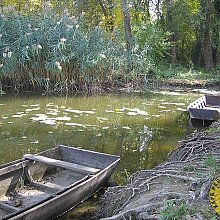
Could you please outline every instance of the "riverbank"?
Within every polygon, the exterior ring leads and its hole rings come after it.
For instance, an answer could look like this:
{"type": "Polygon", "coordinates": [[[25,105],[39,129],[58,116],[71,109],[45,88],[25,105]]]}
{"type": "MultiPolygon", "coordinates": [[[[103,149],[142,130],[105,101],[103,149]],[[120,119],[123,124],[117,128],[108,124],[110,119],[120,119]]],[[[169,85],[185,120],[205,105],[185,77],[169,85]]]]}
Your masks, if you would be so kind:
{"type": "MultiPolygon", "coordinates": [[[[113,89],[115,91],[123,91],[127,92],[140,91],[146,90],[155,91],[170,91],[175,92],[173,91],[182,92],[199,92],[200,90],[204,93],[204,90],[215,91],[219,90],[219,82],[215,80],[201,80],[203,79],[197,80],[177,79],[146,79],[148,80],[141,79],[143,80],[138,79],[140,80],[134,81],[132,83],[124,84],[123,86],[113,89]]],[[[105,91],[112,91],[112,89],[113,88],[107,88],[109,89],[105,89],[105,91]]]]}
{"type": "Polygon", "coordinates": [[[199,132],[194,132],[185,139],[179,142],[177,149],[168,156],[167,161],[163,163],[151,170],[145,170],[134,173],[128,180],[127,185],[109,188],[105,193],[102,199],[102,205],[98,214],[98,219],[112,220],[133,219],[185,219],[190,220],[217,219],[217,216],[210,206],[209,197],[209,192],[210,186],[214,179],[220,175],[220,124],[219,120],[210,126],[207,130],[199,132]]]}

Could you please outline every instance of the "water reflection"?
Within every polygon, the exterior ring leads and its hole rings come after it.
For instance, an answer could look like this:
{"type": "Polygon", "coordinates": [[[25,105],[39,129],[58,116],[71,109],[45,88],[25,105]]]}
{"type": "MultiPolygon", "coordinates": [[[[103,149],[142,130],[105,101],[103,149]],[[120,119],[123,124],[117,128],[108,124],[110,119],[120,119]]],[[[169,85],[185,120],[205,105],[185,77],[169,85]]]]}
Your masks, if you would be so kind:
{"type": "Polygon", "coordinates": [[[105,95],[85,96],[79,95],[66,98],[62,97],[46,97],[30,95],[24,95],[16,97],[9,95],[0,97],[0,133],[1,137],[0,150],[0,163],[4,163],[19,158],[24,154],[29,152],[34,153],[50,148],[57,144],[63,144],[113,154],[119,155],[123,158],[114,176],[119,183],[123,183],[127,176],[138,170],[142,169],[151,168],[165,160],[167,154],[175,147],[177,143],[187,132],[187,124],[188,114],[186,111],[186,107],[191,101],[195,99],[195,95],[152,94],[121,95],[105,95]]]}

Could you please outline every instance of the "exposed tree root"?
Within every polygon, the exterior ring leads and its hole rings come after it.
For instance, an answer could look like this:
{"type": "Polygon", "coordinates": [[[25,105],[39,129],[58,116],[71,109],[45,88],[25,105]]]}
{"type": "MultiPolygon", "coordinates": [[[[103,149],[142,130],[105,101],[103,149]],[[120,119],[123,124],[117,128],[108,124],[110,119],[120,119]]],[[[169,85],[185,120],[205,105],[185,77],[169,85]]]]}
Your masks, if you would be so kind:
{"type": "MultiPolygon", "coordinates": [[[[180,203],[189,204],[191,206],[202,203],[201,210],[197,209],[195,213],[189,213],[188,219],[210,219],[210,216],[208,217],[204,215],[204,206],[209,209],[208,192],[213,179],[219,174],[218,166],[220,163],[220,122],[215,122],[208,131],[194,133],[190,135],[184,140],[180,142],[176,150],[169,155],[167,162],[160,165],[151,170],[144,170],[136,172],[129,178],[126,186],[112,187],[107,190],[102,199],[102,205],[97,215],[98,219],[102,218],[106,220],[140,219],[160,219],[161,212],[165,207],[167,201],[173,201],[176,206],[180,203]],[[193,218],[189,217],[193,214],[193,218]]],[[[214,214],[210,209],[209,213],[214,214]]]]}

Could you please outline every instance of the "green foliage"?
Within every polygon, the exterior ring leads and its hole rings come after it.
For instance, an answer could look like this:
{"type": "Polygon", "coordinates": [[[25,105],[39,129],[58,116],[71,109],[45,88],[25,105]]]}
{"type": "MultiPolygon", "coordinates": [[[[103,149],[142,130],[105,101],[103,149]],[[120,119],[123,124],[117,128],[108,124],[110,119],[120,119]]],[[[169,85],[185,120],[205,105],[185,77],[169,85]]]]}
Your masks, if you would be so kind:
{"type": "Polygon", "coordinates": [[[141,23],[134,25],[134,32],[137,43],[138,48],[143,51],[144,50],[151,56],[152,60],[156,61],[157,63],[165,57],[169,53],[170,47],[171,46],[169,41],[170,33],[166,32],[164,32],[160,26],[154,23],[147,22],[143,23],[145,24],[141,23]]]}
{"type": "Polygon", "coordinates": [[[122,81],[126,82],[141,73],[145,73],[150,68],[154,62],[147,50],[134,50],[129,54],[124,48],[124,44],[121,40],[121,32],[116,33],[114,41],[110,39],[110,36],[98,27],[89,31],[83,29],[83,23],[80,19],[69,16],[68,11],[64,11],[64,13],[60,15],[55,14],[49,6],[45,5],[44,9],[37,14],[22,15],[15,12],[11,13],[1,14],[0,21],[0,54],[3,54],[0,58],[0,72],[2,79],[9,76],[13,82],[14,86],[19,89],[25,81],[31,88],[43,88],[47,90],[61,82],[67,82],[67,86],[63,85],[64,89],[70,85],[78,89],[91,86],[96,83],[111,83],[118,79],[118,76],[122,76],[122,81]]]}
{"type": "Polygon", "coordinates": [[[219,81],[219,78],[217,74],[218,70],[216,69],[211,70],[213,71],[206,71],[202,69],[199,69],[193,68],[193,65],[188,67],[187,67],[183,65],[172,65],[167,62],[159,62],[161,63],[157,64],[155,70],[154,68],[156,78],[166,78],[181,79],[186,80],[184,79],[191,80],[207,80],[207,83],[214,83],[219,81]]]}
{"type": "Polygon", "coordinates": [[[208,128],[207,131],[210,132],[217,132],[219,130],[218,127],[212,127],[212,126],[208,128]]]}
{"type": "Polygon", "coordinates": [[[218,163],[214,157],[210,155],[210,156],[207,157],[204,161],[205,165],[210,168],[213,173],[219,173],[220,171],[219,161],[218,163]]]}
{"type": "Polygon", "coordinates": [[[184,203],[178,204],[178,205],[176,204],[172,201],[167,201],[165,205],[163,210],[161,211],[160,216],[160,220],[178,220],[183,219],[181,218],[185,216],[190,213],[190,208],[184,203]]]}
{"type": "Polygon", "coordinates": [[[204,164],[208,167],[209,167],[213,174],[214,173],[220,173],[220,165],[219,161],[215,161],[217,160],[212,156],[211,155],[209,156],[204,160],[204,164]]]}
{"type": "Polygon", "coordinates": [[[200,4],[199,0],[176,0],[172,5],[172,12],[174,27],[175,25],[174,29],[177,34],[177,44],[179,52],[179,57],[182,63],[189,64],[191,61],[191,56],[192,50],[197,40],[197,29],[199,29],[200,25],[201,24],[197,21],[200,21],[199,16],[200,18],[200,4]]]}
{"type": "MultiPolygon", "coordinates": [[[[129,5],[132,27],[132,32],[135,44],[131,52],[126,50],[123,26],[123,17],[120,0],[102,1],[95,5],[93,0],[77,1],[66,0],[62,1],[53,0],[49,1],[37,0],[27,1],[3,0],[0,4],[0,75],[2,89],[13,88],[17,90],[26,89],[43,89],[47,91],[61,91],[87,89],[98,86],[115,86],[137,81],[143,76],[159,78],[198,79],[208,79],[210,83],[219,83],[219,70],[218,66],[212,72],[205,72],[201,70],[194,70],[194,65],[191,58],[198,42],[201,46],[202,32],[201,22],[203,18],[200,0],[173,1],[171,5],[173,27],[176,37],[176,42],[179,64],[173,67],[169,62],[171,50],[171,37],[173,33],[168,33],[167,11],[165,3],[158,11],[152,12],[149,5],[144,2],[131,1],[129,5]]],[[[219,40],[217,32],[218,28],[217,15],[215,19],[213,9],[212,16],[213,23],[211,27],[213,34],[213,46],[219,54],[218,44],[219,40]]],[[[195,55],[196,64],[202,62],[201,51],[199,56],[195,55]]]]}
{"type": "Polygon", "coordinates": [[[214,212],[205,206],[200,205],[202,204],[194,204],[192,207],[192,203],[190,206],[184,202],[177,204],[170,200],[168,200],[165,204],[163,209],[160,213],[160,220],[185,220],[186,218],[186,216],[193,217],[197,215],[195,214],[201,213],[204,218],[206,219],[215,220],[216,218],[216,216],[212,213],[214,212]]]}
{"type": "Polygon", "coordinates": [[[190,164],[186,166],[183,168],[184,171],[193,172],[197,170],[196,167],[190,164]]]}

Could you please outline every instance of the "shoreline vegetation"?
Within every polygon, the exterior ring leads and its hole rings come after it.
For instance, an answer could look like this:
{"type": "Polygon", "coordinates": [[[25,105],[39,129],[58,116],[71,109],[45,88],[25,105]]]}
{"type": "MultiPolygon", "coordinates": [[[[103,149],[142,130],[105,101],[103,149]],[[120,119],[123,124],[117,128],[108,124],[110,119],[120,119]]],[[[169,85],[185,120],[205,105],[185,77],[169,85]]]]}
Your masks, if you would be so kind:
{"type": "Polygon", "coordinates": [[[196,131],[188,136],[178,144],[177,149],[172,152],[168,157],[166,162],[161,164],[150,170],[145,170],[139,171],[131,175],[126,185],[113,187],[109,187],[102,198],[101,206],[97,215],[97,219],[114,220],[132,219],[165,220],[171,219],[176,220],[182,219],[189,220],[213,220],[219,218],[211,208],[209,200],[209,191],[212,181],[220,175],[220,156],[219,152],[220,146],[220,121],[217,121],[204,131],[196,131]]]}
{"type": "MultiPolygon", "coordinates": [[[[197,61],[193,63],[189,50],[190,51],[194,50],[192,45],[196,42],[191,42],[191,48],[188,48],[190,45],[176,51],[176,62],[172,63],[174,46],[177,47],[179,42],[175,45],[171,38],[172,31],[167,29],[166,24],[161,21],[157,22],[153,20],[133,22],[133,33],[127,33],[123,24],[123,11],[125,4],[121,9],[118,4],[115,4],[120,13],[120,21],[110,32],[101,22],[96,25],[91,25],[85,10],[78,12],[77,5],[72,8],[57,6],[49,1],[37,4],[32,0],[28,5],[21,1],[21,5],[12,6],[3,1],[0,7],[0,87],[1,93],[9,91],[17,92],[28,91],[42,91],[46,94],[66,94],[78,92],[86,92],[107,91],[122,88],[132,88],[137,86],[148,87],[150,81],[167,81],[171,79],[177,79],[187,84],[191,81],[200,81],[200,84],[215,84],[220,82],[218,59],[212,68],[205,68],[201,53],[197,61]],[[186,61],[184,57],[187,53],[189,56],[186,61]],[[130,34],[131,41],[125,37],[130,34]],[[177,62],[177,54],[180,61],[177,62]]],[[[164,16],[168,16],[168,12],[164,12],[164,16]]],[[[125,10],[126,14],[130,11],[125,10]]]]}

